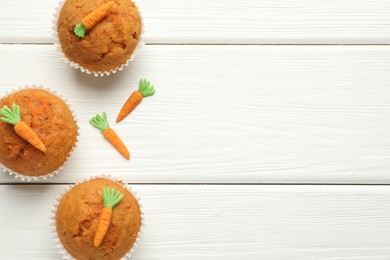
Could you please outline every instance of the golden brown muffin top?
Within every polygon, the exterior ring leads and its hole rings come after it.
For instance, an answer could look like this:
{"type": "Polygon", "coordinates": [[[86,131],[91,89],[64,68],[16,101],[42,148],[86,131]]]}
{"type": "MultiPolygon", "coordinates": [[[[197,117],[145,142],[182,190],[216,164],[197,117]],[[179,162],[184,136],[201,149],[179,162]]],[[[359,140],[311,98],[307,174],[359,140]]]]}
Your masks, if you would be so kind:
{"type": "Polygon", "coordinates": [[[83,18],[98,7],[108,2],[110,0],[67,0],[62,7],[58,20],[57,26],[58,34],[62,49],[65,55],[72,61],[79,64],[85,68],[95,72],[102,71],[109,71],[115,69],[125,63],[129,59],[135,48],[138,42],[142,27],[141,20],[138,10],[134,3],[129,0],[115,0],[114,4],[106,16],[97,24],[92,29],[88,30],[84,38],[77,37],[74,33],[74,29],[75,25],[80,23],[83,18]]]}
{"type": "Polygon", "coordinates": [[[141,215],[140,208],[136,200],[132,194],[120,184],[104,178],[98,178],[78,185],[64,195],[58,206],[56,214],[56,226],[58,235],[62,243],[68,252],[75,258],[79,260],[112,260],[119,259],[128,253],[136,240],[141,224],[141,215]],[[103,207],[102,192],[105,187],[114,188],[125,196],[113,209],[111,223],[107,233],[99,247],[95,247],[93,242],[100,213],[103,207]]]}
{"type": "Polygon", "coordinates": [[[44,90],[40,89],[24,89],[7,96],[0,100],[0,107],[6,105],[10,108],[14,102],[20,106],[21,114],[21,120],[27,123],[36,133],[46,147],[46,152],[44,153],[34,147],[14,132],[13,125],[0,121],[0,162],[5,166],[14,171],[27,176],[38,176],[48,174],[56,170],[63,165],[75,144],[77,135],[77,126],[72,114],[66,103],[59,98],[44,90]]]}

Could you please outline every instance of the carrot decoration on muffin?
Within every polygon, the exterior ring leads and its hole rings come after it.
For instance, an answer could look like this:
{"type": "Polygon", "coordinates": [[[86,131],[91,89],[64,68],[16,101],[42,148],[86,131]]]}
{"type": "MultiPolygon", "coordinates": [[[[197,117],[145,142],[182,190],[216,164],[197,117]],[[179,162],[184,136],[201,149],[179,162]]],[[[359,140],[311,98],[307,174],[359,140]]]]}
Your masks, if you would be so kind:
{"type": "Polygon", "coordinates": [[[84,38],[86,31],[89,30],[102,20],[107,14],[108,12],[112,7],[114,3],[114,1],[110,1],[105,4],[99,7],[90,13],[82,19],[81,23],[77,24],[74,29],[74,31],[75,35],[81,38],[84,38]]]}
{"type": "Polygon", "coordinates": [[[151,85],[151,83],[145,79],[141,79],[139,83],[139,88],[138,90],[133,92],[129,98],[127,100],[123,106],[117,117],[116,122],[118,122],[122,120],[128,115],[140,104],[144,97],[147,97],[152,95],[155,94],[155,90],[153,85],[151,85]]]}
{"type": "Polygon", "coordinates": [[[100,214],[94,238],[94,246],[97,247],[101,244],[107,232],[110,225],[112,214],[113,208],[122,200],[123,196],[123,194],[113,188],[107,188],[107,187],[103,189],[103,208],[100,214]]]}
{"type": "Polygon", "coordinates": [[[129,160],[130,158],[130,154],[126,146],[110,126],[109,126],[106,113],[104,111],[103,113],[103,117],[99,114],[92,118],[89,122],[94,126],[99,129],[107,141],[109,141],[125,158],[129,160]]]}
{"type": "Polygon", "coordinates": [[[43,152],[44,152],[46,151],[46,147],[34,131],[34,130],[23,121],[21,120],[20,113],[20,106],[13,103],[12,106],[12,110],[9,109],[6,105],[1,109],[0,110],[1,117],[0,118],[1,121],[14,125],[14,129],[17,134],[32,145],[43,152]]]}

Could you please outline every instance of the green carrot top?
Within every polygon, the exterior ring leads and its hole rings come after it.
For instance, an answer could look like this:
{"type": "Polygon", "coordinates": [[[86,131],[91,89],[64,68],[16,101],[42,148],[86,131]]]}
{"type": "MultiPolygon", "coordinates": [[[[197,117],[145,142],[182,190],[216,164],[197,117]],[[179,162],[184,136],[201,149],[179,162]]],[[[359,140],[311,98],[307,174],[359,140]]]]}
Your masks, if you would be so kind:
{"type": "Polygon", "coordinates": [[[109,207],[113,208],[121,201],[124,196],[123,194],[113,188],[109,188],[107,187],[103,189],[103,207],[109,207]]]}
{"type": "Polygon", "coordinates": [[[91,124],[97,128],[102,132],[106,131],[105,130],[110,128],[107,118],[106,112],[103,112],[103,116],[102,116],[98,114],[89,121],[91,124]]]}
{"type": "Polygon", "coordinates": [[[0,113],[2,117],[0,117],[0,120],[7,123],[14,125],[18,124],[21,120],[20,113],[20,106],[19,106],[14,103],[12,105],[12,111],[5,105],[1,110],[0,108],[0,113]]]}
{"type": "Polygon", "coordinates": [[[143,97],[147,97],[152,95],[155,94],[155,90],[153,85],[146,79],[141,79],[139,83],[139,87],[138,91],[141,93],[143,97]]]}
{"type": "Polygon", "coordinates": [[[87,30],[82,23],[80,23],[76,25],[74,29],[74,31],[75,35],[81,38],[84,38],[87,30]]]}

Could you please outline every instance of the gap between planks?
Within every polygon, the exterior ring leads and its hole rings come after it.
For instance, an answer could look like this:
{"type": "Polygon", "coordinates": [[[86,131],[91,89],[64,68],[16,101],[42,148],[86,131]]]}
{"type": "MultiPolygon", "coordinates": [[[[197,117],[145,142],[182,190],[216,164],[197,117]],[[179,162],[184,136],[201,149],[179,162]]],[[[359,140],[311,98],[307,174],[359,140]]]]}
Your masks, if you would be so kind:
{"type": "MultiPolygon", "coordinates": [[[[316,43],[310,44],[280,44],[274,43],[276,44],[264,43],[249,43],[251,44],[243,43],[234,43],[236,44],[230,43],[145,43],[145,45],[152,46],[390,46],[390,44],[325,44],[314,44],[316,43]]],[[[51,45],[55,44],[51,42],[33,43],[29,43],[7,42],[2,42],[0,45],[51,45]]]]}
{"type": "MultiPolygon", "coordinates": [[[[149,185],[154,186],[386,186],[390,186],[390,184],[368,184],[360,183],[356,184],[350,183],[127,183],[128,185],[147,186],[149,185]]],[[[34,183],[24,182],[22,183],[0,183],[0,186],[51,186],[72,185],[76,183],[41,183],[38,182],[34,183]]]]}

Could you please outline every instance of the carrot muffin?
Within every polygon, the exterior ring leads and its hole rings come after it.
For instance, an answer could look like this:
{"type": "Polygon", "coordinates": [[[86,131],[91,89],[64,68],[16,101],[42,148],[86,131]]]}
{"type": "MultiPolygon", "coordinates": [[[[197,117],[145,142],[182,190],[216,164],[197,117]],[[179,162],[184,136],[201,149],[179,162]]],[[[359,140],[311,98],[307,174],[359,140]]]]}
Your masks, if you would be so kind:
{"type": "MultiPolygon", "coordinates": [[[[31,128],[38,138],[43,143],[43,147],[34,146],[23,138],[17,132],[18,128],[11,123],[0,121],[0,163],[11,171],[22,175],[35,177],[49,174],[59,169],[64,164],[75,145],[78,129],[72,113],[66,103],[56,96],[42,89],[27,88],[16,92],[5,97],[0,100],[0,108],[12,108],[14,112],[19,107],[20,120],[26,124],[25,128],[31,128]]],[[[2,112],[3,119],[11,114],[2,112]]]]}
{"type": "Polygon", "coordinates": [[[142,28],[141,18],[137,8],[134,3],[129,0],[117,0],[113,1],[105,0],[67,0],[64,4],[61,10],[58,18],[57,27],[58,36],[64,55],[71,61],[93,72],[101,72],[114,70],[126,63],[135,49],[138,43],[142,28]],[[82,19],[95,10],[105,7],[106,13],[94,16],[93,22],[91,25],[91,19],[82,19]],[[81,24],[85,24],[87,20],[86,30],[85,34],[77,36],[75,31],[81,24]],[[105,5],[110,4],[108,9],[105,5]],[[93,28],[89,28],[92,24],[93,28]]]}
{"type": "Polygon", "coordinates": [[[66,251],[76,259],[81,260],[110,260],[119,259],[128,254],[135,243],[141,227],[141,214],[140,207],[135,197],[125,188],[119,183],[103,178],[97,178],[92,180],[79,184],[66,193],[60,201],[55,214],[56,229],[59,239],[66,251]],[[110,196],[112,200],[114,204],[110,204],[110,196]]]}

